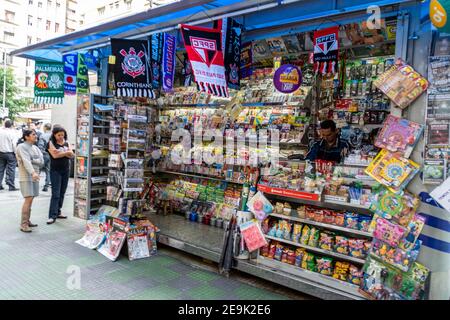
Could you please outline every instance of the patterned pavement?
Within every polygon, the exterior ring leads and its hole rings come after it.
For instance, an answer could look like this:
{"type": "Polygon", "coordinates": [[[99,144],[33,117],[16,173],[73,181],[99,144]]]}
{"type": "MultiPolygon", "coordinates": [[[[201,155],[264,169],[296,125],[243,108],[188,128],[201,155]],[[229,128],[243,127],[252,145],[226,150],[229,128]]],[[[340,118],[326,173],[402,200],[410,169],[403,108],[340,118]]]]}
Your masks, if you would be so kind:
{"type": "Polygon", "coordinates": [[[159,250],[157,255],[148,259],[130,261],[123,255],[115,262],[111,262],[94,250],[90,250],[73,243],[83,235],[83,221],[72,217],[73,205],[73,183],[71,182],[62,212],[70,217],[66,220],[59,220],[54,224],[49,226],[45,224],[50,197],[50,192],[41,194],[35,201],[32,208],[31,221],[40,225],[30,235],[19,232],[20,211],[22,200],[20,192],[0,191],[0,299],[73,299],[77,300],[96,299],[102,300],[107,299],[174,299],[189,300],[204,299],[221,300],[236,299],[240,300],[251,299],[260,300],[287,299],[286,296],[230,278],[226,278],[208,270],[187,264],[183,261],[174,257],[163,249],[159,250]],[[70,289],[71,268],[78,267],[80,271],[80,289],[70,289]]]}

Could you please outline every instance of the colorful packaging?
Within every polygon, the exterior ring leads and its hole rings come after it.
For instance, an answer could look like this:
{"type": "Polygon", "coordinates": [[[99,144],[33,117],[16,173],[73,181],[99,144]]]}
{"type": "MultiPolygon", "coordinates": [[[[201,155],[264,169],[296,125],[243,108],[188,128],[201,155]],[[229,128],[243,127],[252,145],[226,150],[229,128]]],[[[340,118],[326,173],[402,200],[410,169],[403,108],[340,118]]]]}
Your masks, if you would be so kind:
{"type": "Polygon", "coordinates": [[[268,257],[269,255],[270,248],[270,244],[269,244],[265,246],[260,249],[260,255],[264,257],[268,257]]]}
{"type": "Polygon", "coordinates": [[[358,229],[358,223],[359,215],[355,213],[347,212],[345,214],[345,222],[344,226],[347,228],[354,229],[358,229]]]}
{"type": "Polygon", "coordinates": [[[349,270],[349,274],[348,281],[353,284],[358,286],[361,284],[361,280],[363,276],[363,272],[360,269],[353,265],[350,265],[349,270]]]}
{"type": "Polygon", "coordinates": [[[302,248],[297,248],[295,252],[295,266],[300,267],[301,267],[302,263],[303,257],[306,251],[302,248]]]}
{"type": "Polygon", "coordinates": [[[409,224],[407,232],[405,236],[400,240],[400,244],[399,247],[404,250],[409,250],[413,248],[416,241],[422,231],[423,228],[425,223],[425,219],[424,217],[417,214],[416,214],[409,224]]]}
{"type": "Polygon", "coordinates": [[[372,220],[372,217],[363,215],[359,215],[358,225],[358,229],[361,231],[368,232],[369,230],[370,224],[372,220]]]}
{"type": "Polygon", "coordinates": [[[270,245],[269,249],[268,258],[273,259],[274,259],[276,251],[276,243],[274,242],[273,241],[270,245]]]}
{"type": "Polygon", "coordinates": [[[275,248],[276,248],[274,256],[275,261],[276,260],[281,261],[282,256],[283,252],[283,248],[284,249],[282,245],[280,244],[276,244],[275,248]]]}
{"type": "Polygon", "coordinates": [[[291,236],[292,226],[293,224],[289,222],[286,222],[284,225],[283,233],[282,237],[287,240],[291,240],[291,236]]]}
{"type": "Polygon", "coordinates": [[[294,250],[288,250],[287,257],[287,263],[291,265],[295,265],[296,256],[294,250]]]}
{"type": "Polygon", "coordinates": [[[337,261],[335,264],[335,265],[332,277],[339,280],[344,281],[348,281],[348,276],[350,265],[348,262],[337,261]]]}
{"type": "Polygon", "coordinates": [[[297,243],[300,242],[302,227],[304,226],[301,224],[296,224],[298,223],[294,224],[293,229],[292,237],[292,241],[297,242],[297,243]]]}
{"type": "Polygon", "coordinates": [[[324,218],[323,219],[323,223],[328,224],[335,224],[335,215],[333,211],[329,210],[323,210],[323,214],[324,218]]]}
{"type": "Polygon", "coordinates": [[[400,239],[406,234],[406,229],[383,218],[378,218],[376,221],[376,225],[375,229],[373,233],[374,238],[382,241],[387,243],[391,246],[396,247],[399,245],[400,239]]]}
{"type": "Polygon", "coordinates": [[[344,226],[345,224],[345,214],[340,212],[336,212],[335,215],[335,217],[334,224],[338,226],[344,226]]]}
{"type": "Polygon", "coordinates": [[[334,246],[334,234],[330,232],[322,232],[320,233],[319,248],[325,250],[332,251],[334,246]]]}
{"type": "Polygon", "coordinates": [[[288,257],[289,249],[287,248],[283,248],[283,250],[281,258],[281,262],[286,263],[288,263],[288,257]]]}
{"type": "Polygon", "coordinates": [[[364,240],[358,239],[349,239],[348,242],[349,251],[349,255],[356,258],[363,258],[364,256],[364,240]]]}
{"type": "Polygon", "coordinates": [[[336,236],[335,239],[335,244],[334,251],[341,254],[348,255],[349,253],[348,243],[348,239],[346,237],[340,236],[336,236]]]}
{"type": "Polygon", "coordinates": [[[308,245],[312,247],[317,247],[318,245],[320,235],[320,231],[317,229],[313,227],[312,227],[310,231],[310,236],[308,241],[308,245]]]}
{"type": "Polygon", "coordinates": [[[301,244],[308,245],[309,240],[310,236],[310,227],[308,225],[304,225],[302,232],[302,235],[300,241],[301,244]]]}
{"type": "Polygon", "coordinates": [[[333,260],[333,259],[325,257],[321,257],[323,258],[318,258],[316,259],[317,265],[317,272],[324,275],[331,276],[333,272],[332,264],[333,260]]]}
{"type": "Polygon", "coordinates": [[[301,267],[304,269],[315,272],[317,271],[316,260],[315,255],[312,254],[308,252],[305,252],[303,256],[302,263],[301,267]]]}
{"type": "Polygon", "coordinates": [[[390,265],[403,271],[407,272],[411,266],[417,259],[420,250],[421,242],[420,240],[417,240],[414,246],[411,250],[406,251],[399,248],[390,246],[389,244],[384,242],[377,239],[373,239],[372,246],[370,253],[370,255],[375,257],[384,262],[390,265]]]}

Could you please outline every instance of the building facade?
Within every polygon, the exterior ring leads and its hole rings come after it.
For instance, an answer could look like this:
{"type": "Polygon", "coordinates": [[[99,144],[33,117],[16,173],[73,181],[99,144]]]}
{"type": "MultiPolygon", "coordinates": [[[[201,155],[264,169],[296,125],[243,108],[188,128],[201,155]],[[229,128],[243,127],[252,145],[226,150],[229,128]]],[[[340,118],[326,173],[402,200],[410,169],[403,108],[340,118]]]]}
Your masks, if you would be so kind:
{"type": "MultiPolygon", "coordinates": [[[[0,0],[0,52],[0,62],[2,67],[5,54],[15,49],[23,47],[65,34],[66,33],[75,31],[79,25],[78,6],[80,0],[0,0]]],[[[6,54],[6,65],[14,70],[16,81],[24,97],[33,97],[34,77],[34,61],[16,57],[12,57],[6,54]]],[[[32,105],[31,110],[41,109],[46,106],[38,105],[32,105]]]]}

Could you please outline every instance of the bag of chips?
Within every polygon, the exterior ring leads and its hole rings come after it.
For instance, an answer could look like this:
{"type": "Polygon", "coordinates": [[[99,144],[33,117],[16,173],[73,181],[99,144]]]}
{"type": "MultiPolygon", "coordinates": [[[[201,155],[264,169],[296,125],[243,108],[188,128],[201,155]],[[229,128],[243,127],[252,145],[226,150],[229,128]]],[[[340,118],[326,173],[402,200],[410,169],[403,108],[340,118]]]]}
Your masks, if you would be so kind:
{"type": "Polygon", "coordinates": [[[308,245],[310,234],[310,227],[308,225],[304,225],[302,232],[302,235],[300,241],[301,244],[308,245]]]}
{"type": "Polygon", "coordinates": [[[316,259],[317,265],[317,271],[321,274],[329,276],[331,276],[333,271],[332,266],[333,259],[327,257],[324,257],[316,259]]]}

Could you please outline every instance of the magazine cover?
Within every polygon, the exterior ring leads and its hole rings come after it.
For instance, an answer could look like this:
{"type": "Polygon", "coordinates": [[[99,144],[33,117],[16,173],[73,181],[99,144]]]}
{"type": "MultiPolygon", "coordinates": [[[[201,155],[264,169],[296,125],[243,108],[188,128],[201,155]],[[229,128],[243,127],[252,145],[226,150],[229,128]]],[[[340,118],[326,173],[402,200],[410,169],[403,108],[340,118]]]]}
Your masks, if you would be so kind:
{"type": "Polygon", "coordinates": [[[108,167],[115,168],[120,168],[122,167],[122,163],[120,154],[110,154],[109,156],[108,163],[108,167]]]}
{"type": "Polygon", "coordinates": [[[438,160],[434,160],[424,159],[423,178],[423,183],[429,185],[439,185],[445,181],[446,177],[446,160],[442,159],[438,160]]]}
{"type": "Polygon", "coordinates": [[[156,233],[160,231],[159,230],[150,220],[146,219],[147,220],[139,220],[135,222],[136,227],[139,228],[145,228],[147,229],[148,241],[149,251],[151,256],[155,255],[157,252],[157,242],[156,233]]]}
{"type": "Polygon", "coordinates": [[[77,157],[77,175],[81,177],[86,177],[87,175],[87,158],[83,157],[77,157]]]}
{"type": "Polygon", "coordinates": [[[88,137],[85,137],[80,135],[78,138],[77,154],[80,156],[88,157],[89,155],[89,141],[88,137]]]}
{"type": "Polygon", "coordinates": [[[439,122],[436,122],[428,124],[428,129],[426,138],[427,144],[428,145],[449,145],[450,143],[450,134],[449,123],[442,122],[438,123],[439,122]]]}
{"type": "Polygon", "coordinates": [[[428,91],[431,94],[446,93],[450,93],[450,57],[448,54],[443,56],[433,56],[429,57],[428,74],[428,80],[430,84],[428,91]]]}
{"type": "Polygon", "coordinates": [[[95,249],[99,247],[105,239],[106,235],[106,234],[102,223],[92,221],[88,221],[86,225],[86,230],[84,236],[80,239],[74,242],[84,247],[86,247],[90,249],[95,249]]]}
{"type": "Polygon", "coordinates": [[[129,261],[145,258],[150,257],[147,229],[145,228],[136,228],[130,230],[127,234],[127,242],[129,261]]]}
{"type": "Polygon", "coordinates": [[[126,233],[121,231],[113,231],[115,230],[111,231],[106,235],[106,239],[104,243],[97,250],[103,255],[112,261],[113,261],[117,260],[126,238],[126,233]]]}
{"type": "Polygon", "coordinates": [[[386,186],[392,192],[396,193],[402,190],[410,181],[419,170],[420,166],[416,163],[410,160],[401,157],[383,149],[379,153],[368,166],[364,172],[380,183],[386,186]]]}
{"type": "Polygon", "coordinates": [[[268,244],[260,228],[256,222],[252,221],[248,221],[240,225],[241,234],[249,251],[252,252],[268,244]]]}
{"type": "Polygon", "coordinates": [[[276,37],[267,40],[267,44],[269,48],[269,50],[273,53],[271,54],[279,55],[287,53],[287,50],[284,42],[282,38],[280,37],[276,37]]]}
{"type": "Polygon", "coordinates": [[[115,207],[110,206],[106,205],[102,205],[98,211],[97,214],[99,216],[101,215],[113,217],[118,217],[119,213],[118,209],[115,207]]]}
{"type": "Polygon", "coordinates": [[[301,51],[303,51],[299,42],[299,40],[297,36],[295,35],[289,35],[287,36],[283,36],[282,38],[284,42],[286,49],[289,54],[297,53],[301,51]]]}
{"type": "Polygon", "coordinates": [[[424,92],[428,89],[428,80],[415,71],[411,66],[407,64],[401,59],[397,59],[394,65],[374,81],[374,85],[391,99],[399,108],[403,109],[410,105],[414,101],[424,92]]]}
{"type": "Polygon", "coordinates": [[[450,94],[439,94],[435,95],[433,94],[429,94],[427,104],[427,119],[450,119],[450,94]]]}
{"type": "Polygon", "coordinates": [[[419,139],[424,127],[423,125],[391,115],[389,115],[386,119],[380,132],[374,144],[377,148],[386,149],[392,152],[399,152],[404,157],[408,159],[419,139]]]}

